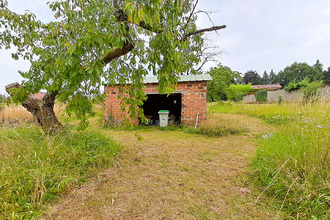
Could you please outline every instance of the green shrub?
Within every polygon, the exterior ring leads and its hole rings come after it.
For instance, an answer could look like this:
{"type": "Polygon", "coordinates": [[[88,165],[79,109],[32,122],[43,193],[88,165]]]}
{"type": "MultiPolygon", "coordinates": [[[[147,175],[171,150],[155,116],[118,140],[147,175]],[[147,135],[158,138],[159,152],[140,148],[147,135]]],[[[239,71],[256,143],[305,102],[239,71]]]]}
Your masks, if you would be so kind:
{"type": "Polygon", "coordinates": [[[256,100],[258,103],[262,103],[267,101],[267,95],[268,95],[266,90],[260,90],[262,91],[258,91],[255,96],[256,100]]]}
{"type": "Polygon", "coordinates": [[[244,94],[252,91],[253,90],[251,84],[243,85],[244,84],[240,84],[236,85],[230,85],[228,89],[226,91],[226,95],[229,100],[237,102],[240,101],[242,101],[243,97],[244,94]]]}
{"type": "Polygon", "coordinates": [[[283,99],[283,97],[279,95],[278,98],[278,104],[280,105],[282,103],[283,99]]]}
{"type": "Polygon", "coordinates": [[[297,90],[304,87],[308,86],[309,82],[309,80],[310,79],[306,78],[301,81],[297,83],[293,82],[290,82],[285,88],[285,90],[289,92],[292,91],[297,90]]]}
{"type": "Polygon", "coordinates": [[[117,155],[122,148],[112,140],[101,135],[100,133],[88,131],[80,132],[66,131],[54,136],[45,136],[39,128],[35,127],[30,128],[20,128],[0,130],[0,143],[7,143],[2,147],[0,146],[1,155],[0,156],[0,218],[7,219],[32,219],[42,214],[43,206],[50,202],[70,186],[78,185],[86,181],[89,176],[94,174],[101,169],[112,165],[113,156],[117,155]]]}
{"type": "Polygon", "coordinates": [[[318,90],[323,84],[323,82],[321,81],[316,81],[310,82],[308,78],[306,78],[300,82],[297,83],[291,82],[285,88],[286,91],[291,91],[300,89],[299,90],[303,92],[303,97],[304,101],[307,101],[313,98],[317,98],[319,94],[318,95],[318,90]]]}
{"type": "Polygon", "coordinates": [[[312,99],[310,98],[317,97],[319,95],[318,90],[323,84],[324,83],[320,82],[315,81],[308,84],[308,85],[302,88],[301,87],[301,91],[303,92],[304,101],[305,99],[306,101],[312,99]]]}

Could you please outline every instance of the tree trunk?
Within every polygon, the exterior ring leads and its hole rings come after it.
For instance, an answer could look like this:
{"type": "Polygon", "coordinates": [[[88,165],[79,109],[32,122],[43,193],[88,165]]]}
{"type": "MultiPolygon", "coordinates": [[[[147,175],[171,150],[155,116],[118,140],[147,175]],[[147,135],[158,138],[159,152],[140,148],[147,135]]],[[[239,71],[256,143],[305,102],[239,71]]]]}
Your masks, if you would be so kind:
{"type": "MultiPolygon", "coordinates": [[[[58,91],[52,91],[54,92],[50,92],[46,93],[43,97],[36,97],[32,95],[29,95],[28,99],[24,102],[22,104],[23,107],[27,109],[30,113],[36,117],[39,124],[43,129],[46,133],[54,133],[62,129],[63,127],[61,123],[58,120],[54,112],[54,110],[55,98],[58,93],[58,91]]],[[[18,88],[22,86],[18,83],[13,83],[6,86],[6,91],[12,96],[16,95],[12,93],[9,91],[13,88],[18,88]]]]}

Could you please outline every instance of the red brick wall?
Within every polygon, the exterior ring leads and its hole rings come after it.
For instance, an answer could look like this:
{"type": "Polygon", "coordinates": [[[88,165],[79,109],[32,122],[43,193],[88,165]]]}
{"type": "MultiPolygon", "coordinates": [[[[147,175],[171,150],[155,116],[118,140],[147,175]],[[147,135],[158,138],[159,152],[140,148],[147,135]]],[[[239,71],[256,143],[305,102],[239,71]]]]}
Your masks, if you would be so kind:
{"type": "MultiPolygon", "coordinates": [[[[198,119],[199,124],[203,120],[207,120],[207,102],[206,98],[207,86],[207,82],[182,82],[177,84],[177,89],[174,93],[182,93],[182,108],[181,123],[183,124],[192,126],[195,125],[196,119],[197,114],[199,114],[198,119]]],[[[129,115],[126,109],[126,112],[122,112],[121,107],[121,101],[118,97],[119,91],[119,86],[109,87],[105,87],[105,91],[106,97],[104,103],[104,115],[105,121],[111,113],[118,122],[125,119],[129,119],[129,115]]],[[[158,84],[146,84],[144,90],[145,94],[158,94],[158,84]]],[[[133,122],[138,125],[138,119],[137,116],[133,122]]]]}

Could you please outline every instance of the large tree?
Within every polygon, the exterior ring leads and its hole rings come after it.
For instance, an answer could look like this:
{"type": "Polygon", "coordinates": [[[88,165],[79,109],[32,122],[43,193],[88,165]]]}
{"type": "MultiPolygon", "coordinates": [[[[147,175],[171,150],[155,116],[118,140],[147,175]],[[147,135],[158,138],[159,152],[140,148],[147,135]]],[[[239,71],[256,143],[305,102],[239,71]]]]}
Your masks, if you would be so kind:
{"type": "Polygon", "coordinates": [[[88,97],[99,90],[103,79],[110,84],[119,83],[123,85],[123,92],[129,95],[122,100],[129,105],[128,110],[134,118],[136,106],[141,105],[146,96],[143,92],[143,77],[150,73],[159,77],[159,91],[163,93],[170,92],[177,81],[181,72],[193,72],[195,66],[199,61],[199,57],[203,44],[202,33],[223,29],[225,25],[201,29],[196,28],[196,6],[199,0],[87,0],[53,1],[48,5],[58,20],[44,24],[32,13],[27,13],[20,15],[8,9],[6,0],[1,0],[0,27],[4,30],[0,35],[0,48],[10,49],[14,44],[17,51],[11,55],[15,59],[23,58],[30,61],[31,65],[29,71],[20,73],[25,79],[21,84],[13,84],[7,87],[7,91],[12,95],[15,101],[20,102],[35,116],[46,131],[54,131],[61,127],[53,111],[55,97],[68,102],[67,111],[76,113],[84,122],[86,114],[91,111],[91,104],[88,97]],[[28,96],[41,90],[46,90],[47,94],[40,102],[28,96]],[[125,85],[130,80],[130,86],[125,85]]]}
{"type": "Polygon", "coordinates": [[[330,85],[330,67],[328,67],[328,69],[323,71],[323,78],[324,84],[329,85],[330,85]]]}
{"type": "Polygon", "coordinates": [[[322,66],[319,62],[318,60],[314,66],[310,66],[306,63],[299,63],[295,62],[290,66],[286,67],[284,70],[280,71],[278,75],[277,75],[279,83],[284,87],[286,86],[291,82],[297,83],[301,81],[307,77],[310,82],[317,81],[319,81],[323,79],[322,66]]]}
{"type": "Polygon", "coordinates": [[[263,74],[263,75],[260,81],[260,84],[264,84],[265,85],[270,84],[270,81],[269,76],[265,70],[263,74]]]}
{"type": "Polygon", "coordinates": [[[278,78],[276,74],[274,73],[273,69],[272,69],[269,75],[269,82],[270,84],[274,84],[278,83],[278,78]]]}

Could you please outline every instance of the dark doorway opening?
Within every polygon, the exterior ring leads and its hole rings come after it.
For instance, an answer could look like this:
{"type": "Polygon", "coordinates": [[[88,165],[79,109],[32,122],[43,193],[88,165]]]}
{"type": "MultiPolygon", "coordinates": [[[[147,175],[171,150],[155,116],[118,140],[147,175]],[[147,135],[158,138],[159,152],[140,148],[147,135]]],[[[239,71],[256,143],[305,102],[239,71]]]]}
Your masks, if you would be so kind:
{"type": "Polygon", "coordinates": [[[144,114],[149,120],[150,124],[158,124],[159,122],[159,113],[158,115],[159,110],[169,110],[169,125],[178,124],[182,121],[181,120],[182,100],[181,93],[175,93],[173,94],[167,95],[153,94],[149,94],[147,95],[148,99],[145,101],[143,106],[144,114]]]}

